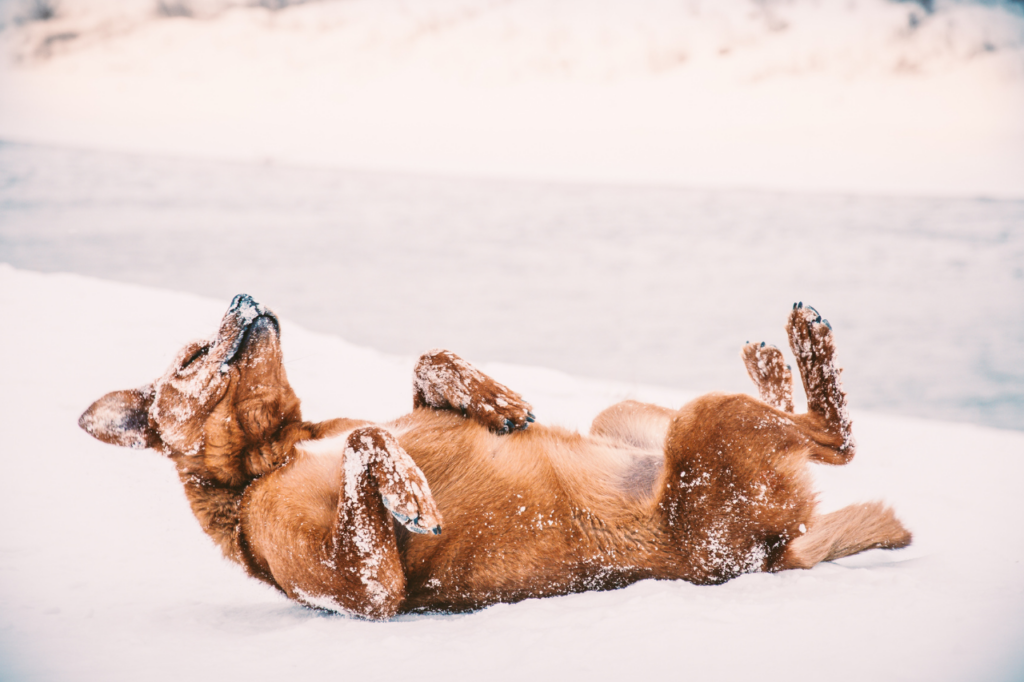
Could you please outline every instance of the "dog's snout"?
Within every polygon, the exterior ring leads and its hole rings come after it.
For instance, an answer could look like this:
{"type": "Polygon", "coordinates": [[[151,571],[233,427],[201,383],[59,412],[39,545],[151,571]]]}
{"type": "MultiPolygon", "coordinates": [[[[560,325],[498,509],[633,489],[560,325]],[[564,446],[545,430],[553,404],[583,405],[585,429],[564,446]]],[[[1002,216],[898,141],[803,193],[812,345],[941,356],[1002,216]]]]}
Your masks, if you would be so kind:
{"type": "Polygon", "coordinates": [[[249,345],[253,340],[263,338],[270,330],[276,335],[280,335],[280,326],[277,316],[250,296],[244,293],[234,296],[223,322],[217,344],[229,344],[221,360],[221,372],[227,372],[229,367],[249,345]]]}

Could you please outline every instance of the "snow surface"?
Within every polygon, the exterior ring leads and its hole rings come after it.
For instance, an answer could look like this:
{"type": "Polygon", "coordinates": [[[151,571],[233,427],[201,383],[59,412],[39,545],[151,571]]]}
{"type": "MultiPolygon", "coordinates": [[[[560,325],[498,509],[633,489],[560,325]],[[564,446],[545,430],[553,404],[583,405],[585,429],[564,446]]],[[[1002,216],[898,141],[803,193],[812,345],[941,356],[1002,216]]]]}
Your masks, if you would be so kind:
{"type": "Polygon", "coordinates": [[[411,0],[341,0],[295,3],[284,0],[6,0],[0,40],[0,138],[122,150],[296,162],[337,166],[610,181],[894,193],[1024,195],[1024,8],[1012,0],[909,2],[881,0],[411,0]],[[39,6],[56,8],[52,18],[38,20],[39,6]]]}
{"type": "MultiPolygon", "coordinates": [[[[170,462],[155,453],[106,446],[77,429],[76,418],[92,401],[109,390],[138,386],[158,375],[186,340],[211,334],[228,302],[69,275],[44,275],[0,265],[0,454],[0,680],[345,679],[522,679],[867,680],[1008,680],[1024,678],[1024,552],[1022,476],[1024,472],[1024,433],[852,412],[859,456],[847,468],[816,468],[826,510],[859,500],[884,498],[916,534],[912,547],[895,552],[874,551],[807,571],[747,575],[718,587],[647,581],[613,592],[582,594],[497,606],[467,615],[406,616],[382,625],[305,609],[257,582],[223,559],[192,518],[170,462]]],[[[310,419],[344,416],[386,419],[409,409],[413,357],[392,357],[305,330],[284,320],[282,333],[288,373],[310,419]]],[[[676,406],[691,397],[680,391],[584,381],[553,371],[506,365],[485,365],[483,370],[524,395],[541,421],[581,427],[606,404],[627,396],[676,406]]]]}

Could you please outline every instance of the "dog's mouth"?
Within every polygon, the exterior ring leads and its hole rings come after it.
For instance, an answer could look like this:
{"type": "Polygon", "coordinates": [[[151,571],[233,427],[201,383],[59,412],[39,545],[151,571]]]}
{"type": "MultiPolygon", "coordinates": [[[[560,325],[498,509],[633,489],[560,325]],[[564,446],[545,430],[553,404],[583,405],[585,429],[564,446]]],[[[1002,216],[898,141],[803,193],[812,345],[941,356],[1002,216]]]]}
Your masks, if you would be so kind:
{"type": "Polygon", "coordinates": [[[222,322],[220,338],[226,340],[233,337],[220,366],[221,373],[226,373],[232,364],[239,359],[254,340],[265,338],[267,334],[272,332],[276,340],[280,334],[280,325],[277,316],[271,311],[247,294],[240,294],[235,296],[222,322]]]}

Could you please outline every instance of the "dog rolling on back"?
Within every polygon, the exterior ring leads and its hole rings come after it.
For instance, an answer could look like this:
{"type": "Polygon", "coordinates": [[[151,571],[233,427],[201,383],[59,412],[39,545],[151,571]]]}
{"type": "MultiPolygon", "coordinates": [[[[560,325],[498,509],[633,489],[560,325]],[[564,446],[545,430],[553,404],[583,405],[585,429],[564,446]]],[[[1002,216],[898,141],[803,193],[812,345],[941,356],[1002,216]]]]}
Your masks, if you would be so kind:
{"type": "Polygon", "coordinates": [[[589,590],[615,589],[649,577],[715,585],[747,572],[803,568],[875,547],[894,548],[909,544],[911,537],[889,509],[875,502],[818,515],[807,463],[845,464],[855,454],[851,426],[835,360],[832,330],[811,307],[794,306],[786,328],[809,401],[807,414],[793,413],[792,379],[778,348],[748,343],[742,357],[762,399],[712,393],[675,410],[634,402],[618,403],[597,416],[588,435],[536,423],[527,402],[447,350],[422,355],[414,372],[412,413],[385,424],[349,419],[305,423],[282,364],[277,317],[247,296],[237,296],[212,340],[186,345],[163,376],[142,388],[109,393],[84,412],[79,425],[101,441],[134,448],[155,448],[173,460],[196,518],[225,554],[254,576],[304,604],[381,620],[408,611],[467,611],[495,603],[589,590]]]}

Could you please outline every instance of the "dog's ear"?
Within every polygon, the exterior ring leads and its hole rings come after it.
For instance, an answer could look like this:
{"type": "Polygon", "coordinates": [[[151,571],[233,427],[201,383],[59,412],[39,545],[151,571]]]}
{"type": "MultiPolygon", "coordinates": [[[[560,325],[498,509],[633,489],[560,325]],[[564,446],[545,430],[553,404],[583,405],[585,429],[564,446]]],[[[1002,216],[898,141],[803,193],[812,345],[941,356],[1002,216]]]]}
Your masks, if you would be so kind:
{"type": "Polygon", "coordinates": [[[153,387],[148,385],[141,388],[111,392],[94,402],[80,417],[78,423],[81,428],[96,438],[107,443],[138,449],[152,447],[159,443],[159,436],[149,425],[149,408],[153,399],[153,387]]]}

